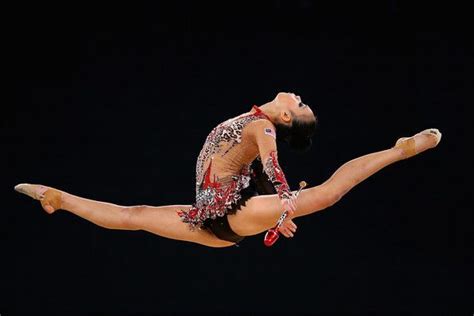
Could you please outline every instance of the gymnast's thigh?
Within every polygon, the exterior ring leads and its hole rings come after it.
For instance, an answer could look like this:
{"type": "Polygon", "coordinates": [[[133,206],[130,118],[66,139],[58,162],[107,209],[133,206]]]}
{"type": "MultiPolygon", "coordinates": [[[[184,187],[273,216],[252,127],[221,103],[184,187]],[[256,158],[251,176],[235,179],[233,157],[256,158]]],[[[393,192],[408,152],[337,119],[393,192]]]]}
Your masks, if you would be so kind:
{"type": "MultiPolygon", "coordinates": [[[[261,195],[250,198],[244,206],[234,215],[229,215],[228,218],[231,228],[238,234],[242,236],[248,236],[258,234],[274,227],[284,211],[281,204],[280,199],[276,193],[271,195],[261,195]]],[[[330,189],[327,185],[324,184],[302,190],[296,201],[296,209],[295,213],[291,218],[299,217],[311,214],[315,212],[320,211],[332,205],[338,198],[330,189]]]]}
{"type": "Polygon", "coordinates": [[[136,209],[133,218],[136,227],[160,236],[172,239],[192,242],[212,247],[225,247],[234,245],[234,243],[222,240],[218,238],[211,232],[205,229],[197,229],[191,230],[187,223],[182,222],[181,218],[177,214],[178,211],[190,208],[190,205],[171,205],[158,207],[150,206],[143,206],[136,209]]]}
{"type": "Polygon", "coordinates": [[[234,232],[242,236],[248,236],[255,235],[274,227],[282,212],[282,207],[278,195],[273,194],[271,195],[265,195],[255,196],[249,199],[244,206],[242,206],[234,215],[228,215],[229,224],[234,232]]]}

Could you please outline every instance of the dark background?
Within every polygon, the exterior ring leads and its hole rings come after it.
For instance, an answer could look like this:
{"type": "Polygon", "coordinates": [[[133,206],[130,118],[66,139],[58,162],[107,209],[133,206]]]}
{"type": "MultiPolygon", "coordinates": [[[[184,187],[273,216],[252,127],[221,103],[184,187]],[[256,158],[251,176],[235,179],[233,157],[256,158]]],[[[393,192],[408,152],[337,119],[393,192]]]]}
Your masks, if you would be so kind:
{"type": "Polygon", "coordinates": [[[8,31],[13,59],[5,60],[13,69],[15,104],[4,107],[1,135],[6,169],[2,191],[2,265],[0,309],[1,316],[22,314],[61,315],[271,314],[428,314],[473,315],[473,243],[471,130],[473,44],[463,16],[453,15],[452,5],[416,6],[393,0],[373,2],[263,1],[245,7],[234,1],[213,5],[180,2],[164,6],[63,7],[39,5],[17,9],[8,31]],[[398,137],[408,136],[429,127],[440,128],[444,139],[436,149],[390,166],[362,183],[331,208],[296,221],[300,229],[293,240],[282,239],[272,248],[263,247],[263,235],[246,238],[238,247],[216,249],[166,239],[143,232],[105,230],[64,211],[48,217],[38,203],[13,191],[13,185],[23,182],[47,184],[84,197],[126,205],[142,204],[159,205],[193,203],[195,161],[205,138],[215,124],[273,99],[278,91],[295,91],[313,108],[320,121],[311,152],[298,156],[280,147],[280,162],[293,189],[303,179],[313,186],[325,181],[341,164],[353,158],[392,146],[398,137]]]}

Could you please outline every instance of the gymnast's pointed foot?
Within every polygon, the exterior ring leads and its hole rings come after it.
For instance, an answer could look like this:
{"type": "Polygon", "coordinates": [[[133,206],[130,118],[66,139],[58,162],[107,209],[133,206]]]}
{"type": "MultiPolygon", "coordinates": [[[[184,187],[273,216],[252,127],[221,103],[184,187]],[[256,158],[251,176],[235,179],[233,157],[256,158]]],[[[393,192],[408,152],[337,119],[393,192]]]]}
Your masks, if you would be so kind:
{"type": "Polygon", "coordinates": [[[43,208],[47,213],[51,214],[57,210],[61,208],[61,192],[57,190],[43,185],[31,184],[23,183],[15,186],[15,190],[19,192],[29,196],[34,199],[40,201],[43,208]]]}
{"type": "Polygon", "coordinates": [[[441,139],[442,135],[439,130],[434,128],[430,128],[422,131],[418,133],[411,137],[405,137],[398,139],[394,147],[402,149],[403,155],[403,159],[406,159],[416,155],[428,149],[436,147],[439,143],[441,139]]]}

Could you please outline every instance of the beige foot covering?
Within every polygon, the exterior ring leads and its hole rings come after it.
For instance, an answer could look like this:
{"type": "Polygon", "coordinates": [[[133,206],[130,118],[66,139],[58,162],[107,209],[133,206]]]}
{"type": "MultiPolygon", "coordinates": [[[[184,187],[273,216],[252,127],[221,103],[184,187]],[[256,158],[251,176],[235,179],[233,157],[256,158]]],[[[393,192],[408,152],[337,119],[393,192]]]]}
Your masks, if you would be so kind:
{"type": "Polygon", "coordinates": [[[395,146],[396,148],[400,148],[403,150],[404,156],[405,159],[413,156],[417,154],[415,147],[415,141],[413,137],[409,138],[404,137],[406,138],[401,138],[397,141],[395,146]]]}
{"type": "Polygon", "coordinates": [[[52,213],[57,210],[61,208],[61,192],[57,190],[41,185],[29,184],[24,183],[19,185],[15,186],[15,190],[19,192],[29,196],[34,199],[40,201],[42,206],[48,213],[52,213]]]}
{"type": "Polygon", "coordinates": [[[432,128],[423,131],[411,137],[404,137],[399,139],[396,143],[394,147],[402,149],[404,154],[404,159],[409,158],[423,151],[437,146],[441,139],[442,134],[440,133],[438,129],[432,128]],[[415,138],[420,135],[428,135],[432,136],[433,141],[426,143],[420,143],[419,148],[417,148],[417,144],[415,138]]]}

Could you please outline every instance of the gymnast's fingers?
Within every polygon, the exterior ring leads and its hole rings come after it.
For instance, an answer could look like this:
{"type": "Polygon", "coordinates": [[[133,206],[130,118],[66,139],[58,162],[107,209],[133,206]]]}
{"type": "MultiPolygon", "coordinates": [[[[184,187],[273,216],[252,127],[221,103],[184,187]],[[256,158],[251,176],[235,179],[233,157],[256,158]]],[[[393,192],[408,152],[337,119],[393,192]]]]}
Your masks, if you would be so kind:
{"type": "Polygon", "coordinates": [[[291,230],[292,232],[296,232],[297,226],[291,219],[289,222],[290,231],[291,230]]]}
{"type": "Polygon", "coordinates": [[[282,227],[281,226],[280,231],[283,235],[283,236],[288,237],[286,238],[292,237],[294,236],[292,232],[286,227],[282,227]]]}

